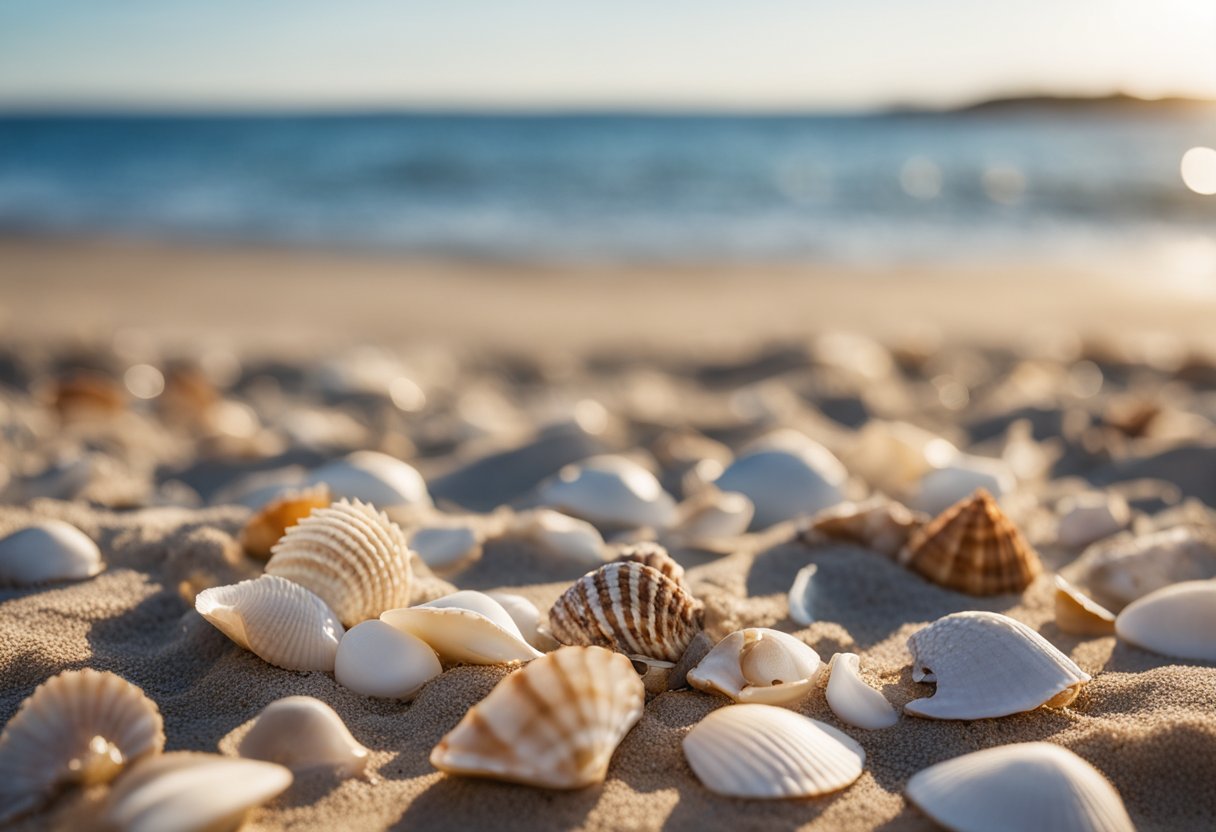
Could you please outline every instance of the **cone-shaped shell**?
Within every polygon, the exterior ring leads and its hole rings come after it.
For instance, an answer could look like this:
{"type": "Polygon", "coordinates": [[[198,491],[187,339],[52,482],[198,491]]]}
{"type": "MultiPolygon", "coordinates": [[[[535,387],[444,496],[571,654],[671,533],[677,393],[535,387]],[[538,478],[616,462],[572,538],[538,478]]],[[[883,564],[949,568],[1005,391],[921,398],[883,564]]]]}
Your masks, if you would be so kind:
{"type": "Polygon", "coordinates": [[[628,458],[604,455],[566,466],[554,477],[541,484],[538,493],[539,502],[602,526],[667,528],[675,520],[675,501],[663,488],[652,473],[628,458]]]}
{"type": "Polygon", "coordinates": [[[267,560],[271,555],[272,547],[281,539],[287,529],[297,524],[315,509],[328,507],[331,501],[330,494],[327,486],[320,484],[310,488],[299,490],[290,490],[274,499],[253,515],[243,528],[240,537],[240,541],[247,554],[260,560],[267,560]]]}
{"type": "Polygon", "coordinates": [[[604,781],[611,756],[622,739],[641,717],[645,698],[643,685],[628,658],[597,647],[562,647],[504,678],[486,698],[469,710],[459,724],[434,747],[429,761],[444,772],[481,776],[550,788],[573,789],[604,781]]]}
{"type": "Polygon", "coordinates": [[[318,768],[330,769],[343,777],[361,776],[366,769],[369,753],[351,734],[339,715],[328,705],[316,698],[305,696],[289,696],[274,701],[261,711],[240,743],[239,752],[244,758],[276,763],[297,772],[318,768]]]}
{"type": "Polygon", "coordinates": [[[273,665],[290,670],[333,670],[336,654],[344,629],[333,612],[320,598],[303,587],[276,575],[264,575],[256,579],[205,590],[195,598],[195,608],[202,616],[236,643],[273,665]]]}
{"type": "Polygon", "coordinates": [[[103,567],[100,551],[96,543],[77,528],[64,521],[45,520],[16,531],[0,540],[0,585],[28,586],[55,581],[85,579],[98,574],[103,567]]]}
{"type": "Polygon", "coordinates": [[[864,682],[859,675],[859,657],[853,653],[836,653],[831,660],[829,681],[826,690],[826,699],[834,714],[843,721],[858,728],[874,730],[890,727],[898,721],[898,714],[882,694],[864,682]]]}
{"type": "Polygon", "coordinates": [[[306,479],[307,485],[326,484],[334,498],[343,498],[370,503],[381,509],[402,506],[430,506],[431,500],[425,482],[417,470],[408,464],[384,453],[364,450],[352,453],[342,459],[325,464],[311,472],[306,479]]]}
{"type": "Polygon", "coordinates": [[[1115,630],[1115,615],[1087,597],[1058,574],[1055,578],[1056,585],[1055,604],[1055,618],[1057,626],[1064,632],[1077,635],[1099,636],[1113,634],[1115,630]]]}
{"type": "Polygon", "coordinates": [[[925,515],[911,511],[899,503],[882,497],[875,497],[859,503],[847,502],[824,510],[810,519],[799,538],[802,542],[813,546],[832,541],[850,542],[891,557],[901,551],[912,536],[922,528],[928,519],[925,515]]]}
{"type": "Polygon", "coordinates": [[[507,611],[497,602],[480,592],[462,591],[419,606],[389,610],[380,615],[382,621],[399,630],[414,636],[429,645],[444,663],[496,664],[514,661],[529,661],[543,655],[526,641],[507,611]]]}
{"type": "Polygon", "coordinates": [[[301,585],[317,595],[335,612],[346,628],[375,617],[385,610],[406,606],[409,602],[412,579],[410,553],[400,528],[370,504],[343,500],[327,508],[315,510],[297,525],[293,526],[273,548],[274,553],[265,570],[267,574],[280,576],[301,585]]]}
{"type": "Polygon", "coordinates": [[[634,562],[656,569],[667,577],[681,586],[686,588],[684,581],[684,568],[672,558],[665,547],[655,542],[644,541],[624,546],[613,561],[623,563],[634,562]]]}
{"type": "Polygon", "coordinates": [[[73,784],[89,785],[111,781],[123,767],[145,756],[159,754],[165,743],[162,718],[156,704],[139,688],[114,674],[89,669],[59,673],[42,684],[26,699],[0,735],[0,822],[39,808],[61,788],[73,784]]]}
{"type": "Polygon", "coordinates": [[[862,773],[865,757],[862,747],[845,734],[830,726],[782,708],[759,704],[744,704],[719,708],[695,725],[682,742],[684,753],[697,778],[712,792],[732,797],[751,798],[791,798],[812,797],[836,791],[854,783],[862,773]]]}
{"type": "Polygon", "coordinates": [[[1120,613],[1115,624],[1119,638],[1162,655],[1183,659],[1216,662],[1216,580],[1181,582],[1155,591],[1133,602],[1120,613]]]}
{"type": "Polygon", "coordinates": [[[1068,705],[1091,677],[1035,631],[1020,622],[997,613],[974,611],[950,614],[914,633],[907,641],[913,657],[912,676],[915,682],[934,678],[938,690],[932,697],[914,700],[903,706],[907,714],[938,719],[977,719],[997,717],[1035,709],[1040,706],[1061,707],[1068,705]]]}
{"type": "Polygon", "coordinates": [[[549,618],[552,635],[561,643],[604,646],[628,654],[676,662],[702,625],[703,605],[675,582],[657,570],[639,563],[609,563],[580,579],[561,596],[550,610],[549,618]]]}
{"type": "Polygon", "coordinates": [[[749,628],[732,633],[719,642],[687,675],[688,684],[700,690],[724,695],[737,702],[777,705],[795,702],[808,694],[821,667],[821,660],[817,652],[794,636],[767,628],[749,628]]]}
{"type": "Polygon", "coordinates": [[[1038,556],[988,492],[981,489],[945,511],[912,537],[900,558],[906,566],[932,581],[948,588],[978,596],[1017,592],[1024,590],[1042,570],[1038,556]]]}
{"type": "Polygon", "coordinates": [[[438,656],[430,646],[415,636],[399,630],[380,620],[363,621],[347,632],[338,646],[334,670],[338,683],[357,693],[368,696],[408,700],[413,698],[424,684],[440,674],[442,669],[438,656]]]}
{"type": "Polygon", "coordinates": [[[912,775],[906,787],[908,799],[943,827],[960,832],[1023,832],[1027,830],[1082,832],[1135,832],[1119,794],[1097,769],[1069,750],[1043,741],[988,748],[937,764],[912,775]]]}

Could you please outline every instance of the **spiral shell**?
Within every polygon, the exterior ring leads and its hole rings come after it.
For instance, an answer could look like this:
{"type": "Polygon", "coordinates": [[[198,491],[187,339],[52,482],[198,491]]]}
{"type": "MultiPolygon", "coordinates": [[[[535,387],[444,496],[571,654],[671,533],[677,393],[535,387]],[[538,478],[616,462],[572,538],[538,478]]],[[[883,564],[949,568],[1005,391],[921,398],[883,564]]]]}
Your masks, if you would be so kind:
{"type": "Polygon", "coordinates": [[[287,491],[266,505],[247,522],[240,535],[240,541],[247,554],[260,560],[267,560],[271,555],[273,546],[280,540],[287,529],[297,524],[315,509],[327,507],[331,503],[329,488],[323,483],[310,488],[287,491]]]}

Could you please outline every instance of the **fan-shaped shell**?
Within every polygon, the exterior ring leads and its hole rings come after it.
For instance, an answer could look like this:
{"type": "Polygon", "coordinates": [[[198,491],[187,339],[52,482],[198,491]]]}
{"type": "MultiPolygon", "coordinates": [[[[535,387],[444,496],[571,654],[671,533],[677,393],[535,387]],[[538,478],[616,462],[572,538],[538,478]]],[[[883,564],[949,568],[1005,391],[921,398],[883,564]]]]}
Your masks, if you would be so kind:
{"type": "Polygon", "coordinates": [[[1171,584],[1186,581],[1216,578],[1216,531],[1198,526],[1179,526],[1170,529],[1134,537],[1125,535],[1095,544],[1087,549],[1077,561],[1064,570],[1070,579],[1086,588],[1097,602],[1116,612],[1138,598],[1171,584]]]}
{"type": "Polygon", "coordinates": [[[816,651],[794,636],[767,628],[748,628],[730,634],[716,645],[686,677],[690,685],[706,692],[722,694],[737,702],[778,705],[795,702],[808,694],[821,667],[821,660],[816,651]]]}
{"type": "Polygon", "coordinates": [[[369,753],[351,734],[339,715],[330,706],[315,698],[307,696],[289,696],[274,701],[261,711],[241,741],[239,751],[242,757],[279,764],[297,772],[315,768],[327,768],[347,777],[362,775],[366,769],[369,753]]]}
{"type": "Polygon", "coordinates": [[[447,663],[496,664],[514,661],[529,661],[542,655],[525,640],[507,611],[497,602],[480,592],[461,591],[419,606],[389,610],[381,615],[381,620],[399,630],[412,635],[426,643],[447,663]]]}
{"type": "Polygon", "coordinates": [[[1055,578],[1056,585],[1055,604],[1055,620],[1058,627],[1064,632],[1071,634],[1097,636],[1115,633],[1115,616],[1110,612],[1083,594],[1058,574],[1055,578]]]}
{"type": "Polygon", "coordinates": [[[938,514],[981,488],[1000,498],[1016,488],[1016,480],[1007,463],[996,459],[959,454],[944,466],[928,472],[922,477],[916,495],[908,502],[911,508],[931,514],[938,514]]]}
{"type": "Polygon", "coordinates": [[[847,470],[824,446],[806,437],[799,437],[799,441],[784,441],[774,444],[760,445],[735,460],[713,484],[721,491],[742,493],[754,504],[754,513],[750,529],[762,529],[797,516],[813,514],[843,500],[842,489],[847,479],[847,470]]]}
{"type": "Polygon", "coordinates": [[[675,515],[675,501],[663,488],[652,473],[631,460],[623,457],[603,455],[566,466],[554,477],[541,484],[538,493],[539,502],[602,526],[666,528],[673,523],[675,515]]]}
{"type": "Polygon", "coordinates": [[[320,598],[301,586],[278,576],[264,575],[258,578],[227,586],[210,588],[197,595],[194,608],[207,620],[236,643],[273,665],[290,670],[333,670],[336,653],[345,630],[333,612],[320,598]]]}
{"type": "Polygon", "coordinates": [[[440,661],[434,650],[422,640],[406,632],[401,631],[380,620],[363,621],[347,632],[338,646],[334,669],[335,677],[339,684],[357,693],[368,696],[411,700],[422,686],[442,672],[440,661]]]}
{"type": "Polygon", "coordinates": [[[603,646],[629,654],[676,662],[702,625],[703,605],[675,582],[657,570],[639,563],[610,563],[578,580],[556,601],[549,614],[550,629],[555,638],[563,644],[582,644],[603,646]]]}
{"type": "Polygon", "coordinates": [[[520,513],[511,524],[509,533],[532,542],[553,555],[587,567],[593,567],[603,563],[605,556],[605,544],[601,533],[590,523],[554,510],[542,508],[520,513]]]}
{"type": "Polygon", "coordinates": [[[362,450],[321,466],[309,473],[305,481],[306,485],[326,484],[334,497],[370,503],[380,509],[402,506],[430,506],[432,502],[424,480],[416,469],[404,462],[384,453],[362,450]]]}
{"type": "Polygon", "coordinates": [[[1062,500],[1058,508],[1060,516],[1057,531],[1057,541],[1060,545],[1074,549],[1079,549],[1117,533],[1128,525],[1131,518],[1129,506],[1124,498],[1118,495],[1090,492],[1069,497],[1062,500]]]}
{"type": "Polygon", "coordinates": [[[347,628],[386,611],[409,604],[412,577],[410,554],[401,529],[384,514],[366,503],[343,500],[327,508],[316,510],[286,533],[273,549],[273,555],[266,567],[266,573],[288,579],[310,590],[328,604],[347,628]]]}
{"type": "Polygon", "coordinates": [[[332,501],[327,485],[320,484],[310,488],[287,491],[271,501],[253,515],[243,528],[240,537],[240,541],[247,554],[260,560],[267,560],[271,555],[272,547],[281,539],[287,529],[297,524],[315,509],[328,507],[332,501]]]}
{"type": "Polygon", "coordinates": [[[444,772],[488,777],[550,788],[573,789],[603,781],[611,756],[622,739],[640,718],[644,707],[644,687],[627,657],[596,647],[562,647],[504,678],[486,698],[469,710],[459,724],[432,750],[430,762],[444,772]]]}
{"type": "Polygon", "coordinates": [[[666,548],[655,542],[643,541],[623,546],[614,561],[621,563],[635,562],[655,569],[682,587],[687,588],[684,581],[684,568],[672,558],[666,548]]]}
{"type": "Polygon", "coordinates": [[[928,520],[927,516],[910,510],[899,503],[877,496],[859,503],[846,502],[820,512],[810,519],[800,535],[800,540],[808,545],[816,546],[831,541],[851,542],[893,558],[904,548],[910,537],[920,530],[928,520]]]}
{"type": "Polygon", "coordinates": [[[898,722],[898,714],[882,694],[864,682],[859,675],[859,657],[853,653],[837,653],[832,658],[829,669],[830,674],[826,692],[826,699],[834,714],[843,721],[858,728],[873,730],[889,727],[898,722]]]}
{"type": "Polygon", "coordinates": [[[159,754],[165,743],[162,718],[156,704],[136,686],[111,673],[88,669],[62,672],[40,685],[22,704],[0,735],[0,822],[39,808],[60,788],[73,784],[89,785],[111,781],[126,765],[145,756],[159,754]]]}
{"type": "Polygon", "coordinates": [[[866,754],[859,744],[835,728],[785,709],[761,704],[744,704],[719,708],[692,728],[683,740],[684,753],[697,778],[712,792],[732,797],[751,798],[790,798],[813,797],[842,789],[857,780],[863,769],[866,754]]]}
{"type": "Polygon", "coordinates": [[[1216,579],[1178,583],[1155,591],[1133,602],[1120,613],[1116,620],[1115,625],[1119,638],[1160,654],[1183,659],[1216,662],[1216,579]]]}
{"type": "Polygon", "coordinates": [[[904,708],[911,715],[939,719],[977,719],[997,717],[1035,709],[1040,706],[1061,707],[1068,705],[1091,677],[1035,631],[1020,622],[997,613],[974,611],[950,614],[914,633],[907,641],[913,657],[913,680],[924,681],[931,675],[938,689],[932,697],[908,701],[904,708]]]}
{"type": "Polygon", "coordinates": [[[1037,554],[988,492],[980,489],[972,496],[957,503],[932,521],[913,537],[900,557],[902,563],[932,581],[948,588],[974,595],[989,595],[1022,591],[1041,573],[1042,567],[1037,554]]]}
{"type": "Polygon", "coordinates": [[[905,790],[910,801],[944,827],[961,832],[1023,832],[1027,830],[1066,830],[1078,832],[1133,832],[1134,828],[1118,793],[1099,771],[1071,751],[1049,743],[1035,742],[988,748],[937,764],[912,775],[905,790]]]}
{"type": "Polygon", "coordinates": [[[81,580],[98,574],[103,567],[100,551],[96,543],[77,528],[65,522],[53,519],[40,521],[10,534],[0,540],[0,585],[27,586],[62,580],[81,580]]]}

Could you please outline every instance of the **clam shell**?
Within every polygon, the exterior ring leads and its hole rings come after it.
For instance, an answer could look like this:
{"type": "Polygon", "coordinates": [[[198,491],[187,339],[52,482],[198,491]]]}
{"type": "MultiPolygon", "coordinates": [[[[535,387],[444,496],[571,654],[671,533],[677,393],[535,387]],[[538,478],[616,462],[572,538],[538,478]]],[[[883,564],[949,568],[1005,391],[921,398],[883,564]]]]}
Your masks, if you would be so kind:
{"type": "Polygon", "coordinates": [[[34,810],[46,803],[59,789],[74,784],[91,785],[110,781],[128,764],[143,757],[160,753],[165,743],[162,718],[156,704],[136,686],[111,673],[87,669],[60,673],[40,685],[21,705],[0,736],[0,822],[34,810]]]}
{"type": "Polygon", "coordinates": [[[799,570],[787,596],[790,618],[803,627],[808,626],[815,621],[813,611],[815,594],[814,579],[818,569],[817,564],[810,564],[799,570]]]}
{"type": "Polygon", "coordinates": [[[838,653],[833,656],[829,668],[830,673],[826,693],[827,702],[835,715],[844,722],[862,729],[875,730],[890,727],[898,721],[898,714],[882,694],[864,682],[859,675],[859,657],[853,653],[838,653]]]}
{"type": "Polygon", "coordinates": [[[930,580],[948,588],[974,595],[988,595],[1019,592],[1026,588],[1042,570],[1038,556],[989,493],[981,489],[972,496],[959,502],[938,516],[913,537],[900,556],[901,563],[930,580]]]}
{"type": "Polygon", "coordinates": [[[1000,460],[960,454],[948,464],[927,473],[921,480],[916,494],[909,503],[909,507],[933,515],[942,512],[982,488],[998,498],[1015,490],[1016,480],[1008,465],[1000,460]]]}
{"type": "Polygon", "coordinates": [[[612,753],[643,713],[644,687],[628,658],[597,647],[562,647],[504,678],[486,698],[469,710],[459,724],[434,747],[429,760],[437,768],[448,773],[473,775],[557,789],[573,789],[604,781],[612,753]]]}
{"type": "Polygon", "coordinates": [[[857,780],[863,769],[866,754],[859,744],[843,733],[828,725],[782,708],[759,704],[725,706],[713,712],[692,728],[683,740],[684,753],[696,776],[709,790],[725,796],[747,798],[794,798],[818,796],[842,789],[857,780]]]}
{"type": "Polygon", "coordinates": [[[1064,632],[1077,635],[1099,636],[1113,634],[1115,630],[1115,616],[1110,612],[1087,597],[1058,574],[1055,578],[1056,587],[1055,602],[1055,620],[1058,627],[1064,632]]]}
{"type": "Polygon", "coordinates": [[[204,618],[236,643],[273,665],[289,670],[312,670],[333,671],[336,654],[345,630],[332,610],[317,596],[303,587],[276,575],[264,575],[258,578],[232,585],[207,589],[197,595],[194,607],[204,618]]]}
{"type": "Polygon", "coordinates": [[[663,488],[652,473],[636,463],[623,457],[603,455],[566,466],[554,477],[541,484],[537,495],[540,503],[602,526],[633,528],[643,526],[666,529],[675,520],[675,501],[663,488]]]}
{"type": "Polygon", "coordinates": [[[399,630],[380,620],[369,620],[359,624],[347,632],[338,646],[334,669],[335,677],[339,684],[357,693],[368,696],[411,700],[425,683],[439,675],[443,669],[434,650],[419,638],[399,630]]]}
{"type": "Polygon", "coordinates": [[[942,826],[961,832],[1023,832],[1027,830],[1074,830],[1078,832],[1133,832],[1134,828],[1118,793],[1099,771],[1071,751],[1049,743],[1035,742],[994,747],[957,757],[922,770],[909,779],[906,789],[908,799],[942,826]]]}
{"type": "Polygon", "coordinates": [[[369,750],[356,741],[340,717],[330,706],[315,698],[307,696],[289,696],[272,702],[261,711],[240,743],[239,752],[244,758],[276,763],[297,772],[318,768],[331,769],[344,778],[363,775],[368,762],[369,750]]]}
{"type": "Polygon", "coordinates": [[[903,494],[914,488],[925,474],[950,462],[959,453],[954,445],[930,432],[905,422],[872,419],[861,428],[844,458],[847,467],[875,488],[893,495],[903,494]]]}
{"type": "Polygon", "coordinates": [[[271,555],[272,548],[289,528],[297,524],[315,509],[328,507],[331,502],[330,491],[323,483],[310,488],[287,491],[268,503],[249,519],[241,531],[240,542],[247,554],[260,560],[267,560],[271,555]]]}
{"type": "Polygon", "coordinates": [[[655,542],[643,541],[623,546],[613,562],[622,563],[635,562],[655,569],[682,587],[687,590],[684,580],[684,568],[670,556],[666,548],[655,542]]]}
{"type": "Polygon", "coordinates": [[[409,550],[399,527],[368,504],[343,500],[327,508],[316,510],[286,533],[273,549],[274,554],[266,566],[266,573],[288,579],[310,590],[328,604],[346,627],[377,617],[385,610],[404,606],[409,603],[412,578],[409,550]]]}
{"type": "Polygon", "coordinates": [[[821,660],[816,651],[794,636],[767,628],[749,628],[732,633],[720,641],[687,675],[687,681],[693,687],[706,692],[723,694],[736,702],[777,705],[795,702],[808,695],[821,668],[821,660]]]}
{"type": "Polygon", "coordinates": [[[485,593],[501,606],[508,614],[525,640],[538,650],[545,651],[555,648],[558,644],[541,626],[542,619],[540,611],[529,599],[516,594],[496,591],[485,593]]]}
{"type": "Polygon", "coordinates": [[[380,509],[401,506],[430,506],[432,502],[424,480],[415,468],[400,460],[380,452],[363,450],[352,453],[344,458],[322,465],[308,474],[305,481],[306,485],[326,484],[334,497],[370,503],[380,509]]]}
{"type": "Polygon", "coordinates": [[[1178,583],[1155,591],[1133,602],[1118,615],[1115,625],[1119,638],[1162,655],[1183,659],[1216,662],[1216,579],[1178,583]]]}
{"type": "Polygon", "coordinates": [[[1185,581],[1216,578],[1216,532],[1206,528],[1194,526],[1179,526],[1174,528],[1135,537],[1125,535],[1095,544],[1086,550],[1076,562],[1064,570],[1069,579],[1086,588],[1097,602],[1115,612],[1140,597],[1174,583],[1185,581]]]}
{"type": "Polygon", "coordinates": [[[1031,628],[1011,618],[992,612],[969,611],[948,615],[914,633],[907,641],[913,657],[912,680],[926,682],[931,674],[938,689],[932,697],[909,701],[903,709],[911,715],[937,719],[977,719],[997,717],[1035,709],[1040,706],[1063,707],[1069,704],[1091,677],[1031,628]]]}
{"type": "Polygon", "coordinates": [[[639,655],[667,661],[677,661],[702,625],[703,605],[678,584],[657,570],[639,563],[610,563],[580,579],[559,598],[549,612],[550,631],[563,644],[599,645],[632,655],[639,655]]]}
{"type": "Polygon", "coordinates": [[[509,533],[532,542],[553,555],[590,568],[603,563],[605,559],[605,544],[601,533],[592,525],[584,520],[572,517],[557,511],[542,508],[520,513],[511,525],[509,533]]]}
{"type": "Polygon", "coordinates": [[[506,610],[499,603],[480,592],[462,591],[419,606],[389,610],[381,614],[381,620],[399,630],[414,636],[429,645],[444,663],[496,664],[514,661],[529,661],[543,655],[526,641],[506,610]]]}
{"type": "Polygon", "coordinates": [[[761,445],[736,459],[713,484],[722,492],[740,492],[754,504],[754,514],[749,527],[754,530],[762,529],[797,516],[814,514],[843,500],[842,491],[848,476],[844,466],[823,446],[806,437],[799,437],[798,441],[785,441],[772,445],[761,445]]]}
{"type": "Polygon", "coordinates": [[[63,580],[81,580],[97,575],[103,568],[100,551],[96,543],[76,527],[60,520],[43,520],[12,533],[0,540],[0,585],[27,586],[63,580]]]}
{"type": "Polygon", "coordinates": [[[419,528],[413,531],[409,539],[409,544],[411,548],[434,573],[441,575],[449,575],[466,567],[479,558],[482,553],[481,540],[476,530],[467,525],[454,525],[450,526],[435,526],[419,528]]]}
{"type": "Polygon", "coordinates": [[[671,532],[671,538],[683,547],[717,549],[723,538],[734,538],[747,532],[756,510],[749,497],[737,492],[724,492],[712,485],[708,485],[678,506],[675,525],[671,532]]]}
{"type": "Polygon", "coordinates": [[[911,511],[899,503],[878,496],[859,503],[848,502],[826,509],[812,517],[799,535],[799,539],[807,545],[816,546],[832,541],[850,542],[891,557],[895,556],[904,548],[910,537],[922,528],[929,518],[925,515],[911,511]]]}
{"type": "Polygon", "coordinates": [[[1099,493],[1085,493],[1063,499],[1058,508],[1060,515],[1057,530],[1057,541],[1059,545],[1074,549],[1081,549],[1097,541],[1113,535],[1126,528],[1132,517],[1126,500],[1118,495],[1099,493]]]}

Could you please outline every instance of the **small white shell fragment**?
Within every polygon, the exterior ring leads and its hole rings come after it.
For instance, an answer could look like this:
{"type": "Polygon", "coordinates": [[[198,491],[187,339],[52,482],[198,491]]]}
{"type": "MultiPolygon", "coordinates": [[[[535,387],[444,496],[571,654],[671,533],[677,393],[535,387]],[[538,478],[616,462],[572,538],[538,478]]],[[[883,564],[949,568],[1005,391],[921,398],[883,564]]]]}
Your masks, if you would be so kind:
{"type": "Polygon", "coordinates": [[[682,503],[677,508],[677,519],[671,534],[674,540],[685,546],[696,548],[707,546],[713,547],[720,539],[736,537],[746,532],[753,518],[755,509],[750,499],[739,492],[724,492],[712,486],[708,486],[682,503]]]}
{"type": "Polygon", "coordinates": [[[1174,584],[1155,591],[1133,602],[1118,615],[1115,625],[1119,638],[1159,654],[1182,659],[1216,662],[1216,580],[1201,580],[1174,584]]]}
{"type": "Polygon", "coordinates": [[[1119,532],[1129,524],[1131,517],[1127,501],[1121,495],[1089,492],[1062,499],[1058,509],[1060,516],[1057,529],[1057,541],[1060,545],[1074,549],[1080,549],[1119,532]]]}
{"type": "Polygon", "coordinates": [[[380,510],[400,506],[430,506],[432,502],[424,480],[417,470],[408,464],[384,453],[363,450],[318,467],[307,475],[304,485],[327,484],[334,499],[345,498],[370,503],[380,510]]]}
{"type": "Polygon", "coordinates": [[[785,709],[759,704],[744,704],[719,708],[697,723],[683,740],[684,753],[697,778],[711,791],[725,796],[760,799],[813,797],[842,789],[857,780],[863,769],[866,752],[851,738],[830,726],[785,709]]]}
{"type": "Polygon", "coordinates": [[[418,638],[378,620],[368,620],[360,623],[345,634],[338,646],[334,669],[335,677],[339,684],[357,693],[367,696],[411,700],[425,683],[438,676],[443,670],[434,649],[418,638]]]}
{"type": "Polygon", "coordinates": [[[834,455],[820,444],[800,434],[793,434],[794,438],[784,433],[780,437],[754,444],[751,450],[735,460],[713,484],[721,491],[742,493],[754,504],[754,513],[750,528],[756,531],[800,515],[811,515],[843,500],[842,490],[848,477],[846,469],[834,455]]]}
{"type": "Polygon", "coordinates": [[[555,556],[592,569],[605,561],[606,550],[603,536],[594,526],[585,521],[554,510],[541,508],[519,513],[511,524],[509,533],[531,541],[555,556]]]}
{"type": "Polygon", "coordinates": [[[810,691],[822,664],[818,653],[796,637],[779,631],[763,628],[748,628],[730,634],[717,644],[686,676],[691,686],[703,691],[722,694],[737,702],[777,705],[789,704],[805,697],[810,691]]]}
{"type": "Polygon", "coordinates": [[[415,636],[430,646],[444,663],[497,664],[515,661],[529,661],[543,655],[525,640],[511,617],[501,605],[481,592],[462,591],[419,606],[389,610],[381,614],[381,620],[397,629],[415,636]]]}
{"type": "Polygon", "coordinates": [[[485,594],[501,606],[508,614],[525,640],[534,647],[543,651],[557,647],[557,642],[542,629],[542,619],[540,611],[531,601],[520,595],[504,592],[494,591],[485,594]]]}
{"type": "Polygon", "coordinates": [[[859,675],[859,655],[852,653],[836,653],[829,664],[829,679],[826,691],[826,699],[834,714],[843,721],[858,728],[874,730],[890,727],[898,722],[898,714],[882,694],[864,682],[859,675]]]}
{"type": "Polygon", "coordinates": [[[814,594],[813,580],[818,568],[817,564],[809,564],[798,571],[788,595],[789,616],[802,627],[808,626],[814,622],[813,604],[814,594]]]}
{"type": "Polygon", "coordinates": [[[51,519],[41,521],[14,532],[0,540],[0,585],[28,586],[63,580],[81,580],[97,575],[103,568],[100,550],[94,541],[77,528],[63,521],[51,519]]]}
{"type": "Polygon", "coordinates": [[[1055,620],[1058,627],[1064,632],[1077,635],[1101,636],[1115,633],[1115,615],[1083,594],[1060,575],[1056,575],[1055,620]]]}
{"type": "Polygon", "coordinates": [[[1051,743],[1033,742],[988,748],[936,764],[913,775],[905,786],[908,799],[943,827],[960,832],[1024,832],[1028,830],[1068,830],[1072,832],[1134,832],[1134,826],[1117,791],[1097,769],[1071,751],[1051,743]]]}
{"type": "Polygon", "coordinates": [[[916,494],[909,504],[911,508],[936,516],[958,502],[970,496],[978,489],[984,489],[997,499],[1013,491],[1016,486],[1016,479],[1006,463],[1001,460],[963,454],[958,454],[946,466],[932,470],[922,477],[916,494]]]}
{"type": "Polygon", "coordinates": [[[661,529],[671,526],[675,518],[675,501],[662,487],[654,475],[636,462],[621,456],[603,455],[565,466],[557,475],[540,484],[537,497],[540,503],[602,526],[634,528],[644,526],[661,529]]]}
{"type": "Polygon", "coordinates": [[[326,703],[310,696],[289,696],[274,701],[261,711],[240,743],[239,752],[243,758],[276,763],[297,772],[318,768],[331,769],[344,778],[363,775],[370,753],[351,734],[339,715],[326,703]]]}
{"type": "Polygon", "coordinates": [[[425,527],[416,529],[409,538],[409,545],[432,571],[440,575],[451,574],[469,565],[481,555],[481,541],[476,531],[467,525],[425,527]]]}

